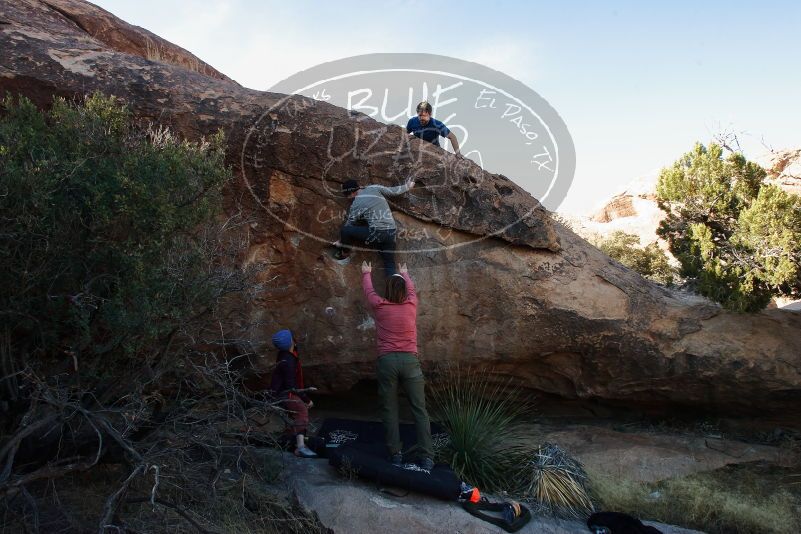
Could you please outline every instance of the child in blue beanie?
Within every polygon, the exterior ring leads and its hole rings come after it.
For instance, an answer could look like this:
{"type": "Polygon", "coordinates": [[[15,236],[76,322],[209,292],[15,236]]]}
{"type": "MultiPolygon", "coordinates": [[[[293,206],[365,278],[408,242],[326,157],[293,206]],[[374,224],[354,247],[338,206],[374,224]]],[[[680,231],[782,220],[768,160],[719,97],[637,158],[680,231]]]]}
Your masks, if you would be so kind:
{"type": "Polygon", "coordinates": [[[277,364],[272,376],[270,391],[275,396],[280,396],[283,400],[283,407],[291,414],[292,423],[287,425],[287,432],[294,435],[296,440],[295,456],[309,458],[318,456],[305,445],[305,436],[308,425],[308,409],[312,407],[313,403],[305,393],[301,391],[304,387],[302,367],[299,358],[296,343],[290,330],[284,329],[274,334],[272,341],[278,352],[276,360],[277,364]]]}

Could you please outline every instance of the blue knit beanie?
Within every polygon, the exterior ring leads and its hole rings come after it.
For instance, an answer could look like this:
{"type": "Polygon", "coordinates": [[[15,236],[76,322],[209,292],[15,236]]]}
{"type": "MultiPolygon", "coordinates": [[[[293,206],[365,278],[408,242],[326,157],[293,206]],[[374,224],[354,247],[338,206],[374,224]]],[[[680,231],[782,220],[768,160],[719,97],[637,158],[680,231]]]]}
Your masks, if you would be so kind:
{"type": "Polygon", "coordinates": [[[280,350],[290,350],[292,343],[292,335],[289,329],[283,329],[274,334],[272,338],[272,341],[275,347],[280,350]]]}

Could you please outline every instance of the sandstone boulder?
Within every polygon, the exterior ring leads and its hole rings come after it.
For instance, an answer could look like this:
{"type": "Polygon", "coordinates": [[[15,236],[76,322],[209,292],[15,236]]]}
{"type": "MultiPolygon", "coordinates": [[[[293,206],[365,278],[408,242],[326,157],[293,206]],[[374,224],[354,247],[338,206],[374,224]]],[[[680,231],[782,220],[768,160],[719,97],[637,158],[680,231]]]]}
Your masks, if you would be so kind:
{"type": "Polygon", "coordinates": [[[768,182],[778,186],[791,194],[801,195],[801,149],[788,149],[786,150],[773,151],[763,157],[764,162],[762,163],[768,172],[768,182]]]}
{"type": "Polygon", "coordinates": [[[158,121],[191,140],[223,129],[230,147],[229,159],[237,178],[228,191],[226,210],[246,210],[251,222],[243,233],[248,249],[234,262],[258,266],[263,287],[248,312],[256,352],[270,351],[268,339],[277,328],[289,325],[303,337],[308,381],[329,392],[343,391],[373,376],[375,332],[360,291],[358,263],[376,256],[368,251],[355,254],[350,264],[338,264],[323,251],[325,242],[334,240],[345,204],[336,192],[347,178],[393,185],[414,177],[420,186],[393,205],[401,230],[400,244],[422,296],[419,312],[420,356],[426,365],[447,361],[487,369],[496,378],[511,377],[528,389],[571,399],[591,399],[665,409],[716,410],[781,418],[797,424],[801,405],[801,314],[772,311],[749,315],[728,313],[706,300],[667,291],[616,263],[551,218],[538,202],[514,183],[406,136],[402,130],[315,100],[249,90],[206,68],[195,68],[179,59],[191,56],[171,45],[168,61],[141,53],[151,36],[88,4],[74,0],[0,0],[0,90],[24,94],[45,107],[54,95],[72,97],[97,90],[123,98],[140,119],[158,121]]]}

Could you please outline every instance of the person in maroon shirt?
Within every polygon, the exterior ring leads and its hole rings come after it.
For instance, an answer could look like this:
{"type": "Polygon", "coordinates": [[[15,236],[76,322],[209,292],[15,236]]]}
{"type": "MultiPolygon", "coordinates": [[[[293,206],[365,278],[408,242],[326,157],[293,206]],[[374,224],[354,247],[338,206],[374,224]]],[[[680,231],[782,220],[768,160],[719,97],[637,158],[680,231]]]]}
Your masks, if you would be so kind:
{"type": "Polygon", "coordinates": [[[273,335],[272,340],[278,352],[269,390],[272,396],[283,399],[282,404],[292,419],[291,423],[287,422],[286,432],[295,437],[296,441],[295,455],[306,458],[318,456],[305,445],[305,436],[309,422],[308,411],[313,405],[313,401],[304,392],[303,372],[295,340],[290,330],[284,328],[273,335]]]}
{"type": "Polygon", "coordinates": [[[370,263],[362,262],[362,282],[364,293],[375,320],[378,352],[377,374],[382,415],[387,445],[394,465],[400,466],[403,462],[398,413],[398,386],[402,387],[407,394],[415,422],[417,437],[417,448],[420,452],[419,466],[429,472],[434,466],[430,422],[425,403],[425,383],[417,353],[417,339],[416,320],[418,300],[414,285],[405,264],[400,266],[400,272],[386,278],[386,298],[381,298],[374,290],[371,277],[372,267],[370,263]]]}

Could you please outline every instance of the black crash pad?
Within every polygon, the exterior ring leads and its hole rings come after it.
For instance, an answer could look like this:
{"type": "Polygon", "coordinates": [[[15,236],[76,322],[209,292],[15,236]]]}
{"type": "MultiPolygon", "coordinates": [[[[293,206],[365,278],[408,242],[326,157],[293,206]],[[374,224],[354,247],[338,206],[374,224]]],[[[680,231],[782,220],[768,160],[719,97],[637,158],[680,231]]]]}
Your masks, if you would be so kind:
{"type": "MultiPolygon", "coordinates": [[[[383,445],[385,441],[383,423],[376,421],[369,421],[335,418],[329,418],[324,420],[316,435],[319,440],[314,440],[314,450],[319,454],[327,457],[330,450],[346,444],[356,443],[363,444],[379,444],[383,445]]],[[[405,455],[416,443],[416,432],[414,424],[400,424],[400,436],[404,447],[403,451],[405,455]]],[[[436,423],[431,423],[431,430],[435,443],[439,440],[447,439],[444,428],[436,423]]]]}
{"type": "Polygon", "coordinates": [[[412,463],[406,463],[401,466],[395,466],[389,462],[385,446],[381,443],[359,443],[353,441],[339,447],[333,448],[328,451],[329,464],[340,470],[345,470],[363,479],[377,484],[401,488],[433,496],[443,500],[456,501],[461,493],[461,482],[449,466],[442,464],[436,465],[431,471],[427,471],[412,463]]]}

